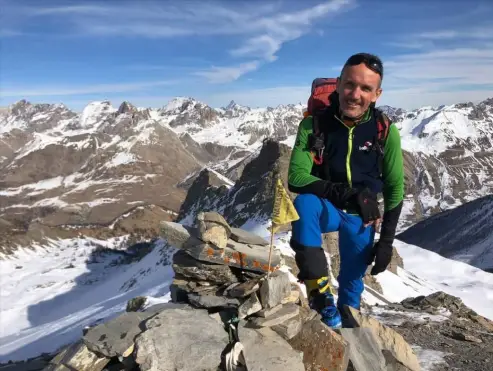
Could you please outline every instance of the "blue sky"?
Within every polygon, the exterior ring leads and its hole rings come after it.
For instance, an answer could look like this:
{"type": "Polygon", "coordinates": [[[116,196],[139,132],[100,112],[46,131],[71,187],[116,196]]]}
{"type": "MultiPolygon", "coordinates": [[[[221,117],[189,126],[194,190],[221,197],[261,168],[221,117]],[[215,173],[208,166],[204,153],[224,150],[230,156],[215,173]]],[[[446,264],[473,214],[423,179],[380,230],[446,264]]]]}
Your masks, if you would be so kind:
{"type": "Polygon", "coordinates": [[[493,2],[468,0],[393,1],[389,0],[277,1],[165,1],[102,1],[0,0],[0,107],[24,99],[38,103],[62,103],[79,111],[92,100],[109,100],[117,107],[124,99],[142,107],[159,107],[175,96],[190,96],[216,107],[225,106],[231,99],[240,104],[258,107],[300,102],[305,103],[313,77],[338,76],[342,64],[350,54],[362,51],[375,53],[383,59],[386,72],[383,84],[384,91],[379,103],[410,109],[425,105],[436,105],[470,101],[477,102],[493,95],[493,2]]]}

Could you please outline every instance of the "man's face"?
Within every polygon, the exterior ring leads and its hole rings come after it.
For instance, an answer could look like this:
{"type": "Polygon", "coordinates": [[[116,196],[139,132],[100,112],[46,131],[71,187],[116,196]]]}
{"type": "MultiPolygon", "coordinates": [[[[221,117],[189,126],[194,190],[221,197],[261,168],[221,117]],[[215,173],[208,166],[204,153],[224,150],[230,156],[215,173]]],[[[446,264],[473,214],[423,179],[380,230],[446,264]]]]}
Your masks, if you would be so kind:
{"type": "Polygon", "coordinates": [[[380,87],[381,78],[379,74],[369,69],[364,63],[354,66],[346,66],[342,75],[338,80],[337,87],[337,91],[339,95],[339,102],[342,113],[349,118],[358,118],[364,114],[372,102],[376,102],[382,91],[380,87]]]}

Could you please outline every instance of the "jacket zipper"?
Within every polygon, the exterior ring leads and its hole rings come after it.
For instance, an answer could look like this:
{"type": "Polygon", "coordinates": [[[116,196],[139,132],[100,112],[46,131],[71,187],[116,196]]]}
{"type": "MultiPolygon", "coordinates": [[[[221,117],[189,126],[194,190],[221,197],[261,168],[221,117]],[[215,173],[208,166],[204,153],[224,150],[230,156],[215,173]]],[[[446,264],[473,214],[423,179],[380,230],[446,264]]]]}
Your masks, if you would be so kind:
{"type": "Polygon", "coordinates": [[[347,179],[350,187],[352,187],[352,183],[351,166],[350,161],[352,150],[353,135],[353,131],[356,126],[351,126],[351,127],[347,125],[340,119],[335,115],[334,116],[335,118],[345,126],[348,130],[348,150],[346,158],[346,167],[347,179]]]}
{"type": "Polygon", "coordinates": [[[349,128],[348,141],[348,150],[346,160],[346,169],[348,182],[350,186],[351,188],[352,186],[352,180],[351,169],[350,160],[352,151],[353,133],[354,126],[349,128]]]}

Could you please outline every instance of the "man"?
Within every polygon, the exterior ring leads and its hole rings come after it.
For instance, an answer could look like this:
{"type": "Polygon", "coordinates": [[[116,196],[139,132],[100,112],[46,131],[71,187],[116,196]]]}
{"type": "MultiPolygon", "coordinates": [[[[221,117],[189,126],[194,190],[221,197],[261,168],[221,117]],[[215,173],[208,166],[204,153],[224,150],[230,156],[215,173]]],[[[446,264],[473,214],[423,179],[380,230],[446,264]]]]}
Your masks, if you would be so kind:
{"type": "Polygon", "coordinates": [[[374,106],[382,91],[383,67],[379,57],[365,53],[360,53],[350,57],[345,64],[338,79],[335,92],[330,95],[330,104],[317,118],[320,131],[325,133],[322,165],[314,162],[313,133],[313,116],[305,117],[300,123],[290,162],[288,180],[289,190],[298,194],[293,203],[301,219],[292,223],[292,236],[291,243],[300,272],[298,277],[306,286],[311,306],[321,314],[323,322],[333,328],[342,327],[341,312],[345,304],[359,310],[364,285],[362,280],[369,265],[374,264],[371,274],[375,275],[384,271],[390,262],[395,231],[401,211],[404,191],[403,161],[399,132],[395,125],[390,126],[382,149],[377,143],[377,119],[382,118],[374,106]],[[326,257],[322,248],[322,233],[339,231],[340,272],[337,278],[339,285],[337,306],[331,288],[326,257]],[[377,193],[383,193],[384,211],[382,220],[377,199],[377,193]],[[380,240],[374,245],[375,230],[381,224],[380,240]]]}

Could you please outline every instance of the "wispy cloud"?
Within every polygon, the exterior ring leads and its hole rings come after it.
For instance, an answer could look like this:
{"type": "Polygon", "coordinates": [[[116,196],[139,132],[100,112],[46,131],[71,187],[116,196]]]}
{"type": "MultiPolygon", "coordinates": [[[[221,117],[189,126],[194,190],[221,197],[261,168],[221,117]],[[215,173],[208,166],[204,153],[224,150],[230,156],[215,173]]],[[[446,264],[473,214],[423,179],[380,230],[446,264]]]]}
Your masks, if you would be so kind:
{"type": "Polygon", "coordinates": [[[277,58],[277,53],[285,42],[294,40],[312,31],[311,26],[315,21],[335,15],[355,7],[355,0],[330,0],[314,6],[307,6],[303,3],[291,3],[304,8],[289,11],[281,9],[281,4],[277,2],[263,4],[256,2],[251,3],[237,2],[230,3],[192,2],[183,1],[175,3],[165,2],[146,3],[146,7],[131,5],[124,6],[114,3],[101,5],[97,3],[92,4],[45,7],[40,6],[23,8],[22,14],[26,17],[56,17],[67,26],[67,34],[88,36],[165,38],[172,37],[220,35],[234,36],[240,38],[238,47],[225,52],[234,58],[245,59],[238,64],[220,67],[214,66],[207,70],[200,70],[195,74],[215,83],[234,81],[244,74],[255,70],[266,62],[274,62],[277,58]]]}
{"type": "Polygon", "coordinates": [[[213,67],[208,70],[201,71],[195,72],[195,75],[205,77],[209,81],[213,83],[223,83],[232,81],[236,80],[245,73],[256,70],[259,66],[260,62],[258,61],[253,61],[244,63],[237,66],[221,67],[213,67]]]}
{"type": "Polygon", "coordinates": [[[112,84],[102,84],[78,87],[44,87],[12,90],[4,89],[0,90],[0,98],[10,97],[43,96],[64,96],[107,93],[116,93],[136,91],[148,88],[171,85],[177,83],[177,81],[169,80],[163,81],[141,82],[132,83],[112,84]]]}
{"type": "Polygon", "coordinates": [[[420,33],[415,36],[420,39],[441,40],[449,40],[462,38],[465,39],[493,39],[493,27],[478,27],[468,30],[444,30],[425,32],[420,33]]]}
{"type": "Polygon", "coordinates": [[[3,38],[21,36],[22,34],[22,32],[10,29],[0,29],[0,38],[3,38]]]}
{"type": "Polygon", "coordinates": [[[394,103],[399,102],[406,102],[406,107],[417,107],[421,105],[444,104],[448,102],[458,102],[484,98],[492,92],[493,80],[493,49],[490,44],[485,44],[481,47],[456,47],[440,48],[396,56],[385,62],[385,67],[387,71],[384,81],[384,95],[385,101],[394,103]]]}

